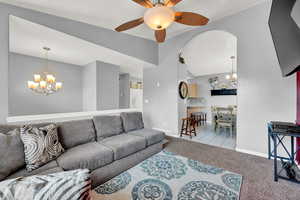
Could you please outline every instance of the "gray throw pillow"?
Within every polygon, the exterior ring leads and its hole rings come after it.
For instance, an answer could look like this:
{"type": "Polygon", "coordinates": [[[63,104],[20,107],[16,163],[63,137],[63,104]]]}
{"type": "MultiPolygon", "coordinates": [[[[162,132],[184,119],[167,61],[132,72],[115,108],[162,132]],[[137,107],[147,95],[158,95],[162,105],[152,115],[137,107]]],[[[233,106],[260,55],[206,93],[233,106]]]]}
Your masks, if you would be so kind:
{"type": "Polygon", "coordinates": [[[57,131],[57,126],[54,124],[50,124],[50,125],[43,127],[38,128],[30,125],[23,126],[20,130],[21,130],[21,140],[23,141],[24,147],[25,159],[26,165],[26,169],[29,171],[36,169],[52,160],[56,158],[64,152],[63,148],[59,141],[57,131]]]}
{"type": "Polygon", "coordinates": [[[29,177],[12,179],[7,180],[0,183],[0,199],[7,200],[61,200],[65,199],[72,200],[91,200],[91,183],[89,170],[85,169],[81,169],[79,170],[69,171],[46,175],[37,175],[29,177]]]}
{"type": "Polygon", "coordinates": [[[7,133],[0,133],[0,160],[1,158],[0,165],[0,181],[3,180],[12,173],[18,170],[24,166],[25,165],[24,150],[23,144],[20,137],[20,132],[18,128],[7,133]]]}

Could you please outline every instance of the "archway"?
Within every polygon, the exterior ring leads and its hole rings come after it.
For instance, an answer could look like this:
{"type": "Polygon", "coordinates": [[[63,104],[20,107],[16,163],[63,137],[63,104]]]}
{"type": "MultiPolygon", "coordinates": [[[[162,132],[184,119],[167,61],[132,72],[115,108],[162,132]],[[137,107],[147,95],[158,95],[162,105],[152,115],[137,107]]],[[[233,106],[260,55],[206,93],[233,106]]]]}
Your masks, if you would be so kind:
{"type": "MultiPolygon", "coordinates": [[[[192,137],[192,140],[207,144],[213,145],[226,148],[235,149],[236,141],[237,95],[238,84],[237,67],[237,37],[230,33],[220,30],[213,30],[204,32],[196,36],[189,41],[180,52],[180,57],[179,61],[182,63],[179,67],[185,69],[189,75],[185,79],[189,86],[189,95],[187,99],[183,100],[179,100],[179,121],[182,122],[181,118],[188,117],[195,117],[198,125],[196,129],[197,135],[192,137]]],[[[179,132],[181,132],[182,126],[179,126],[179,132]]]]}

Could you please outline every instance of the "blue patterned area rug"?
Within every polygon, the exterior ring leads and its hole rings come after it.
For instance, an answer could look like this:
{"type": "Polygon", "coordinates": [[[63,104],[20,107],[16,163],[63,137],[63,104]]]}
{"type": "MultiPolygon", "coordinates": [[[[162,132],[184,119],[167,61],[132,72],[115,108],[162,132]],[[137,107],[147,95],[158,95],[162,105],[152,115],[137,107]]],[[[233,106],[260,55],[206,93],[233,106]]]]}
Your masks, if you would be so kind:
{"type": "Polygon", "coordinates": [[[163,151],[146,160],[95,189],[92,194],[94,200],[178,200],[238,200],[242,182],[242,176],[225,170],[204,164],[198,161],[192,160],[167,151],[163,151]]]}

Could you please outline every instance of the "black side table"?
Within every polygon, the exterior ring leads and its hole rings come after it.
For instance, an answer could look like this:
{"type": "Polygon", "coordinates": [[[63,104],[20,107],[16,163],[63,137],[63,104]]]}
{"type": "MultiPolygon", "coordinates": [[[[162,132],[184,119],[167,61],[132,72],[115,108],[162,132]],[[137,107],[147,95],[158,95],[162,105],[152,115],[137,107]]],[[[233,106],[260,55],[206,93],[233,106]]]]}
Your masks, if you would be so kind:
{"type": "Polygon", "coordinates": [[[282,179],[294,182],[300,184],[300,182],[281,175],[282,174],[284,169],[278,170],[278,160],[285,161],[292,163],[295,163],[295,156],[300,149],[295,149],[295,138],[300,138],[300,132],[295,132],[290,129],[291,130],[278,129],[274,129],[273,126],[275,122],[270,122],[272,123],[268,123],[268,159],[274,158],[274,181],[278,182],[278,179],[282,179]],[[284,150],[288,156],[288,157],[279,156],[278,153],[278,148],[279,146],[283,147],[284,150]],[[286,137],[290,138],[290,145],[285,145],[283,142],[286,137]]]}

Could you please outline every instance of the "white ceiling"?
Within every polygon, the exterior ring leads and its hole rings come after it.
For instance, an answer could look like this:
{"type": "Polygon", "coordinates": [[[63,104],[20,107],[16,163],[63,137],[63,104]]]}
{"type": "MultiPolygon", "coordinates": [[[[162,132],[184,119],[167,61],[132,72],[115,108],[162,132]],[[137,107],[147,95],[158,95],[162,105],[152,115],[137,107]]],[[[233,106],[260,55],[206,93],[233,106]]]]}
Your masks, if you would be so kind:
{"type": "Polygon", "coordinates": [[[183,48],[182,53],[186,63],[189,71],[195,76],[201,76],[215,74],[228,73],[232,71],[232,65],[235,72],[236,71],[237,65],[236,58],[232,64],[231,56],[235,56],[237,58],[237,38],[230,33],[222,31],[210,31],[200,34],[195,37],[183,48]]]}
{"type": "Polygon", "coordinates": [[[61,62],[78,65],[84,65],[98,60],[120,66],[122,73],[130,73],[131,76],[142,78],[143,67],[152,67],[154,66],[140,60],[103,47],[94,44],[58,31],[49,28],[14,16],[10,16],[10,52],[13,52],[31,56],[44,58],[46,53],[41,49],[45,46],[52,48],[49,55],[49,59],[61,62]]]}
{"type": "MultiPolygon", "coordinates": [[[[3,2],[55,15],[103,27],[110,29],[113,29],[123,23],[143,16],[146,9],[129,0],[0,0],[0,2],[3,2]]],[[[226,16],[239,12],[264,1],[269,1],[267,0],[184,0],[173,8],[177,11],[190,11],[199,13],[211,19],[211,21],[217,20],[226,16]]],[[[136,28],[126,32],[130,34],[150,39],[154,39],[153,32],[144,24],[136,28]]],[[[192,29],[191,27],[174,23],[167,30],[169,38],[188,30],[192,29]]]]}

